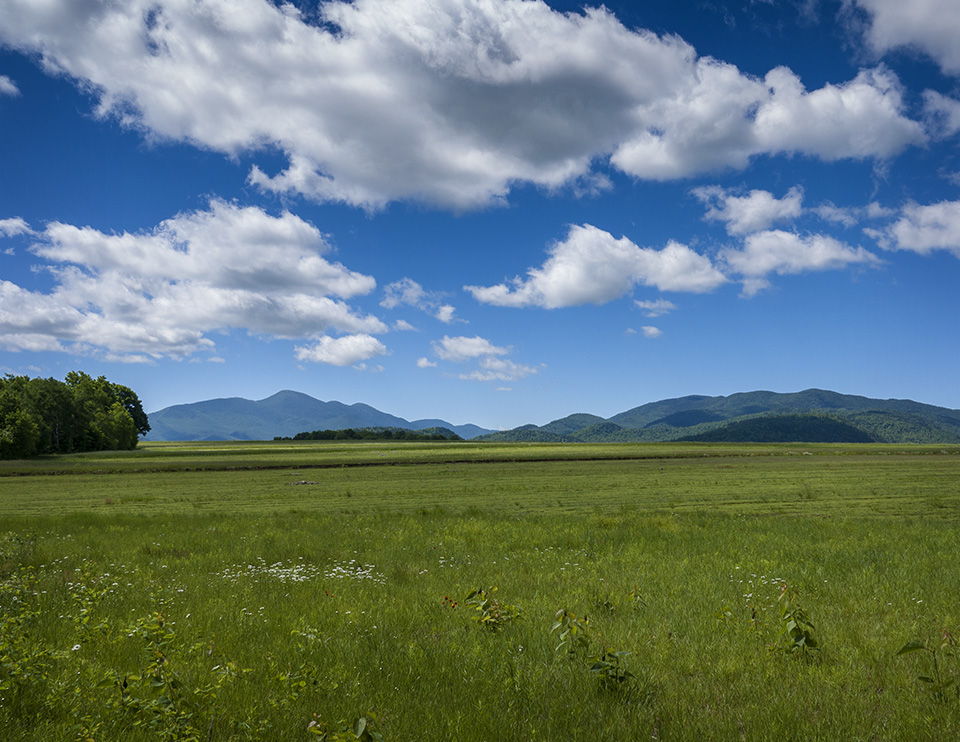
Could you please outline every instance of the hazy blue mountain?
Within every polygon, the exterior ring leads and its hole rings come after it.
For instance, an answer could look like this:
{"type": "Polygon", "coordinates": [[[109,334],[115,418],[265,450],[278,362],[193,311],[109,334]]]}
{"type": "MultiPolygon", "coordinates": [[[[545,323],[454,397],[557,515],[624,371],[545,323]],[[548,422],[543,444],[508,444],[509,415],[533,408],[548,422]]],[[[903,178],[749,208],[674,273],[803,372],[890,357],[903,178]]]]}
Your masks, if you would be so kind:
{"type": "Polygon", "coordinates": [[[792,440],[791,436],[799,436],[797,442],[834,441],[872,441],[898,443],[960,443],[960,411],[906,400],[882,400],[815,389],[787,394],[759,391],[714,397],[695,395],[649,403],[615,415],[608,420],[580,414],[559,419],[540,427],[528,425],[516,429],[480,436],[481,440],[555,441],[586,442],[702,440],[792,440]],[[796,419],[811,414],[814,418],[796,419]]]}
{"type": "Polygon", "coordinates": [[[286,390],[258,402],[240,398],[225,398],[172,406],[149,414],[151,430],[145,440],[270,440],[278,436],[293,436],[300,432],[354,428],[403,428],[415,430],[437,427],[448,428],[466,440],[491,431],[474,425],[457,426],[442,420],[420,420],[414,423],[361,403],[347,405],[336,401],[324,402],[302,393],[286,390]]]}

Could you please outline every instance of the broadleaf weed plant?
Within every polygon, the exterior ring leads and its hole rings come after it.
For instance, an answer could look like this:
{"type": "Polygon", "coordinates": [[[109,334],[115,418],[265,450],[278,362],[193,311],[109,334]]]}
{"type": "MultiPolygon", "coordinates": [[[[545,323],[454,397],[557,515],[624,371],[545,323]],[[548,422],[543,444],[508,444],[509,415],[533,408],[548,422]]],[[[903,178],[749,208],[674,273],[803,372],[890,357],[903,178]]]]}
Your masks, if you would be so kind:
{"type": "Polygon", "coordinates": [[[551,631],[558,633],[559,642],[555,649],[556,652],[565,651],[570,659],[585,657],[590,664],[589,671],[597,677],[601,688],[605,690],[621,690],[625,683],[635,677],[626,667],[625,658],[632,653],[625,651],[615,651],[608,646],[599,633],[590,634],[590,620],[586,615],[581,619],[567,609],[561,609],[556,612],[551,631]]]}
{"type": "Polygon", "coordinates": [[[492,631],[500,631],[507,625],[521,618],[521,609],[515,606],[503,603],[492,594],[498,590],[495,585],[488,590],[480,588],[471,592],[465,599],[465,603],[474,609],[475,613],[473,620],[478,621],[480,625],[492,631]]]}
{"type": "Polygon", "coordinates": [[[919,640],[913,640],[906,643],[896,654],[900,656],[921,651],[930,657],[931,675],[921,674],[917,675],[917,681],[929,688],[935,701],[943,703],[960,698],[960,689],[956,684],[955,667],[951,668],[948,663],[948,658],[956,665],[957,651],[957,639],[948,631],[942,628],[940,642],[935,645],[919,640]]]}
{"type": "Polygon", "coordinates": [[[558,652],[564,649],[571,658],[587,653],[590,647],[589,619],[586,615],[582,619],[566,609],[559,609],[555,615],[555,621],[551,629],[551,633],[558,632],[559,643],[554,650],[558,652]]]}
{"type": "Polygon", "coordinates": [[[115,671],[108,672],[100,685],[113,688],[115,692],[107,702],[107,706],[133,716],[133,726],[151,730],[158,739],[179,742],[197,742],[206,736],[198,727],[199,718],[209,716],[209,727],[213,725],[212,710],[220,690],[242,672],[231,662],[216,665],[211,671],[214,679],[203,685],[191,686],[172,665],[170,656],[177,634],[161,611],[155,611],[145,617],[141,617],[127,632],[128,637],[142,639],[149,659],[140,673],[123,675],[115,671]]]}
{"type": "Polygon", "coordinates": [[[314,720],[308,724],[308,733],[319,737],[323,742],[352,742],[357,739],[363,742],[382,742],[383,738],[381,734],[376,728],[376,716],[369,712],[365,715],[359,717],[351,723],[342,720],[338,725],[334,726],[320,720],[315,713],[314,720]]]}
{"type": "Polygon", "coordinates": [[[779,600],[781,608],[782,633],[786,640],[786,646],[774,647],[790,653],[800,654],[806,657],[810,657],[810,652],[820,652],[818,639],[814,635],[815,628],[808,615],[799,603],[797,591],[788,594],[787,584],[783,583],[779,600]]]}
{"type": "Polygon", "coordinates": [[[588,670],[597,675],[601,689],[614,691],[622,689],[627,681],[636,677],[627,669],[624,659],[632,653],[628,651],[614,651],[604,646],[596,657],[594,663],[588,670]]]}

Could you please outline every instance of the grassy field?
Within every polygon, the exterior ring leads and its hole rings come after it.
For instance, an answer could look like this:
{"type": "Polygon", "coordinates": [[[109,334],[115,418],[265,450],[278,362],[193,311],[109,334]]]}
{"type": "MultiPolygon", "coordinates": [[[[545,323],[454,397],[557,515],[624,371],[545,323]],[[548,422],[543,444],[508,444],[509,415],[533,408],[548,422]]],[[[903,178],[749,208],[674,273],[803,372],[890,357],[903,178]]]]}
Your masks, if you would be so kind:
{"type": "Polygon", "coordinates": [[[960,675],[953,637],[960,628],[960,446],[624,444],[620,445],[340,444],[282,442],[261,444],[146,444],[136,451],[0,463],[0,736],[7,740],[228,740],[355,739],[358,719],[384,740],[862,739],[945,740],[960,737],[960,703],[952,680],[960,675]]]}

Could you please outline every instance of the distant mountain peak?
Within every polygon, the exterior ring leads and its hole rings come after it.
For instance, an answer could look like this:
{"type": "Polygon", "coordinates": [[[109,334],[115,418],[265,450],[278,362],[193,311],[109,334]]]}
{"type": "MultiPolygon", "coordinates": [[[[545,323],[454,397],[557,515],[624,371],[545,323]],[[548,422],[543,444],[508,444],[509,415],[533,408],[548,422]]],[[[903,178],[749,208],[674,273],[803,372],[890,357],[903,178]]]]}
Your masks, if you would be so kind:
{"type": "Polygon", "coordinates": [[[365,428],[403,428],[413,430],[436,427],[449,429],[466,440],[492,431],[473,425],[454,425],[444,420],[434,419],[412,423],[402,418],[382,412],[364,403],[345,404],[337,401],[321,401],[299,391],[282,390],[270,396],[256,401],[236,397],[215,399],[168,407],[149,415],[151,429],[146,440],[271,440],[275,437],[291,437],[299,433],[330,429],[365,428]]]}
{"type": "Polygon", "coordinates": [[[960,412],[908,400],[882,400],[818,389],[807,389],[801,392],[781,393],[762,390],[721,396],[691,395],[644,404],[613,416],[607,420],[582,414],[568,416],[539,427],[529,425],[483,436],[482,440],[554,441],[561,440],[586,442],[700,440],[746,440],[751,436],[764,440],[785,440],[794,435],[807,436],[811,442],[833,437],[836,441],[859,441],[951,443],[960,442],[960,412]]]}
{"type": "Polygon", "coordinates": [[[511,430],[495,432],[473,425],[456,425],[434,418],[411,421],[379,411],[368,404],[318,400],[304,393],[286,389],[256,402],[235,396],[173,406],[149,414],[151,429],[146,440],[265,440],[317,430],[373,427],[410,429],[447,428],[465,439],[535,441],[668,441],[707,435],[720,439],[763,435],[774,439],[777,435],[845,436],[844,440],[870,440],[899,443],[960,443],[960,411],[902,399],[882,400],[818,389],[789,393],[758,391],[719,396],[691,395],[644,404],[606,419],[589,413],[576,413],[540,426],[529,424],[511,430]],[[797,415],[821,415],[816,419],[795,419],[797,415]],[[747,425],[733,425],[760,419],[747,425]]]}

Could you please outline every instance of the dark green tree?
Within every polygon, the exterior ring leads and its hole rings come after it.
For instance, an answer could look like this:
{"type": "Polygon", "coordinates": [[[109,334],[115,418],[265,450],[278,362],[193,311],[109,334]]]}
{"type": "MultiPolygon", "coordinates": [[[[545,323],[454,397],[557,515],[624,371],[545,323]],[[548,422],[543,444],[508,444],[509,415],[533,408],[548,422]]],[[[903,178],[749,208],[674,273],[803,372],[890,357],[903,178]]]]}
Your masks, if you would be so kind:
{"type": "Polygon", "coordinates": [[[64,381],[8,375],[0,380],[0,458],[18,458],[43,454],[103,450],[128,450],[136,447],[139,436],[149,431],[149,423],[138,396],[128,387],[110,382],[103,375],[95,379],[83,372],[70,372],[64,381]]]}

